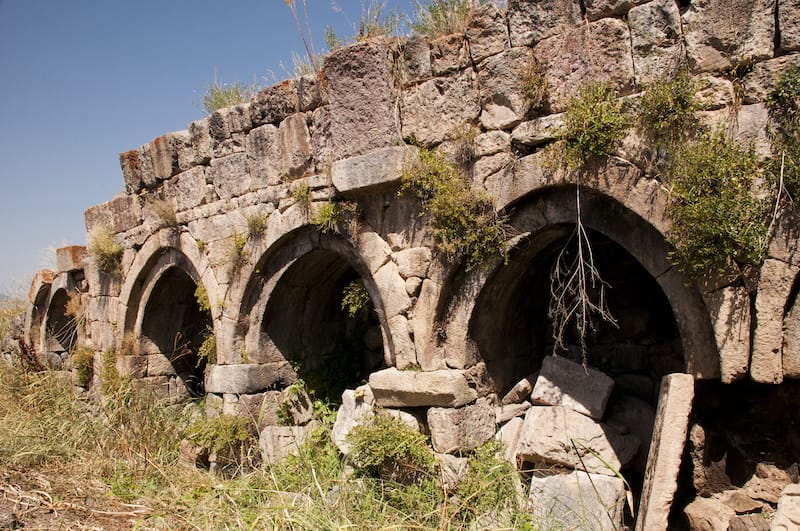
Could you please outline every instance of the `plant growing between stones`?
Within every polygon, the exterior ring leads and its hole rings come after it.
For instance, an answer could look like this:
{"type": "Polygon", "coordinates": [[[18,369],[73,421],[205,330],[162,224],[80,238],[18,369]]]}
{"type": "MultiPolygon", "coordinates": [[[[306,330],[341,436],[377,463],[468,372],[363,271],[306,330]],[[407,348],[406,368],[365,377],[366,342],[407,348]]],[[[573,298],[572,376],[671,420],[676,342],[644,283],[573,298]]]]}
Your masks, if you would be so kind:
{"type": "Polygon", "coordinates": [[[216,80],[216,72],[214,82],[207,87],[202,97],[201,106],[207,115],[211,115],[217,110],[247,102],[258,92],[258,87],[254,84],[250,85],[237,81],[221,84],[216,80]]]}
{"type": "Polygon", "coordinates": [[[314,214],[311,222],[323,233],[335,232],[337,225],[343,218],[342,209],[338,203],[329,200],[321,205],[319,207],[314,214]]]}
{"type": "Polygon", "coordinates": [[[216,337],[212,326],[207,325],[203,333],[203,340],[197,352],[197,361],[196,366],[199,367],[205,362],[206,365],[211,365],[216,364],[217,360],[216,341],[216,337]]]}
{"type": "Polygon", "coordinates": [[[778,76],[775,86],[768,96],[767,103],[772,117],[776,125],[769,133],[775,155],[769,162],[771,174],[777,179],[779,187],[779,193],[785,190],[792,199],[799,197],[800,191],[800,66],[793,65],[778,76]]]}
{"type": "Polygon", "coordinates": [[[298,203],[305,212],[308,212],[311,204],[311,189],[309,185],[305,183],[298,184],[293,187],[290,192],[290,197],[298,203]]]}
{"type": "Polygon", "coordinates": [[[114,233],[108,226],[99,226],[92,229],[89,233],[87,251],[90,258],[99,270],[110,274],[121,273],[121,259],[125,249],[114,238],[114,233]]]}
{"type": "Polygon", "coordinates": [[[171,202],[167,199],[157,199],[151,202],[151,207],[153,212],[160,221],[159,228],[170,228],[178,226],[177,216],[174,208],[171,202]]]}
{"type": "Polygon", "coordinates": [[[352,37],[341,39],[330,25],[324,29],[324,37],[328,49],[332,51],[354,42],[360,42],[367,39],[382,36],[392,36],[397,34],[403,17],[394,10],[387,10],[385,0],[367,0],[366,2],[362,1],[362,9],[359,21],[352,37]]]}
{"type": "Polygon", "coordinates": [[[477,0],[417,0],[414,13],[415,21],[411,23],[411,29],[418,34],[434,38],[441,36],[464,32],[475,7],[484,2],[477,0]]]}
{"type": "Polygon", "coordinates": [[[686,70],[681,70],[676,76],[668,79],[661,80],[647,87],[641,98],[637,115],[637,122],[649,138],[656,146],[667,145],[686,140],[688,136],[697,126],[698,119],[695,113],[700,109],[700,104],[696,95],[697,85],[686,70]]]}
{"type": "Polygon", "coordinates": [[[246,215],[247,227],[247,237],[253,239],[257,239],[263,236],[266,230],[268,223],[268,216],[264,214],[252,214],[247,216],[246,215]]]}
{"type": "Polygon", "coordinates": [[[350,282],[343,290],[341,305],[342,310],[346,312],[349,317],[364,316],[369,310],[371,300],[367,289],[363,282],[359,279],[350,282]]]}
{"type": "Polygon", "coordinates": [[[544,68],[532,51],[527,60],[523,65],[520,72],[522,84],[523,93],[530,107],[528,113],[535,113],[541,109],[545,104],[547,92],[547,85],[544,68]]]}
{"type": "Polygon", "coordinates": [[[71,358],[71,365],[76,374],[78,385],[85,388],[91,381],[93,374],[94,351],[90,347],[82,346],[75,351],[71,358]]]}
{"type": "Polygon", "coordinates": [[[248,261],[245,250],[245,247],[248,240],[248,234],[246,233],[233,234],[228,252],[228,261],[232,271],[236,272],[249,262],[248,261]]]}
{"type": "Polygon", "coordinates": [[[200,310],[204,312],[211,312],[211,305],[207,290],[202,283],[198,283],[196,288],[194,292],[194,296],[200,310]]]}
{"type": "Polygon", "coordinates": [[[487,264],[499,258],[506,259],[505,245],[510,229],[505,218],[495,211],[491,196],[484,192],[473,191],[454,165],[447,161],[442,154],[434,150],[420,149],[418,159],[404,170],[401,179],[401,192],[411,192],[419,199],[423,213],[429,217],[437,245],[451,259],[464,258],[466,270],[470,270],[477,266],[487,264]]]}

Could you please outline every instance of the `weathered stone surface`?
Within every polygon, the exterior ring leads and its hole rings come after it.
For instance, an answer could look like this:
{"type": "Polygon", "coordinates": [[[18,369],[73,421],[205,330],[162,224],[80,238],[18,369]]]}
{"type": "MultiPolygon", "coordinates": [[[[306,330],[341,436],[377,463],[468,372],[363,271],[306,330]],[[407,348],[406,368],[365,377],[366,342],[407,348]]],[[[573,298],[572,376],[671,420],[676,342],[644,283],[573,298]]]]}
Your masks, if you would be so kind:
{"type": "Polygon", "coordinates": [[[232,137],[235,133],[247,132],[252,128],[251,107],[250,103],[243,103],[223,108],[216,111],[209,116],[208,121],[209,133],[214,141],[220,142],[232,137]]]}
{"type": "Polygon", "coordinates": [[[72,245],[70,246],[61,247],[56,249],[56,258],[57,270],[61,273],[74,271],[83,269],[86,257],[86,247],[82,246],[72,245]]]}
{"type": "Polygon", "coordinates": [[[504,13],[495,5],[489,3],[476,7],[465,31],[466,40],[469,44],[469,50],[473,63],[477,63],[490,56],[500,53],[509,43],[508,29],[504,13]]]}
{"type": "Polygon", "coordinates": [[[331,436],[334,443],[344,455],[350,454],[350,447],[347,437],[350,432],[355,426],[360,425],[369,420],[373,415],[375,400],[371,390],[369,386],[365,385],[353,390],[345,390],[342,395],[342,404],[337,413],[336,420],[333,426],[331,436]]]}
{"type": "Polygon", "coordinates": [[[273,426],[281,424],[281,405],[282,393],[279,391],[265,391],[267,392],[252,394],[242,394],[238,396],[239,414],[251,420],[256,426],[258,430],[262,430],[265,426],[273,426]]]}
{"type": "Polygon", "coordinates": [[[414,368],[418,366],[415,346],[409,334],[410,330],[407,318],[403,315],[396,315],[389,318],[387,322],[390,334],[391,345],[394,356],[394,366],[400,371],[410,368],[414,368]]]}
{"type": "Polygon", "coordinates": [[[243,195],[250,190],[251,182],[247,164],[247,156],[243,153],[237,153],[222,157],[212,159],[210,172],[212,181],[216,192],[221,199],[229,199],[243,195]]]}
{"type": "Polygon", "coordinates": [[[800,485],[796,484],[790,484],[785,487],[780,496],[777,509],[773,518],[770,529],[776,531],[790,531],[800,528],[800,485]]]}
{"type": "Polygon", "coordinates": [[[399,48],[396,52],[394,68],[399,76],[402,84],[407,85],[419,82],[430,78],[432,74],[431,65],[431,56],[430,45],[427,39],[422,36],[415,35],[400,43],[399,48]]]}
{"type": "Polygon", "coordinates": [[[778,503],[782,492],[787,486],[794,482],[788,473],[774,464],[764,463],[758,463],[752,476],[745,484],[742,489],[744,493],[751,498],[757,500],[762,500],[773,504],[778,503]]]}
{"type": "Polygon", "coordinates": [[[644,483],[636,525],[636,531],[655,529],[666,529],[671,505],[677,486],[677,480],[687,434],[689,418],[694,396],[694,378],[688,374],[671,374],[663,377],[650,447],[644,483]]]}
{"type": "Polygon", "coordinates": [[[691,529],[699,531],[727,531],[730,520],[734,518],[736,514],[734,510],[717,500],[712,498],[699,497],[683,509],[688,521],[691,529]]]}
{"type": "Polygon", "coordinates": [[[295,113],[282,120],[278,128],[278,140],[280,148],[280,159],[279,173],[287,178],[296,178],[304,176],[311,168],[311,140],[304,113],[295,113]]]}
{"type": "Polygon", "coordinates": [[[172,179],[166,182],[164,186],[165,194],[172,202],[175,206],[175,211],[180,212],[192,209],[204,203],[207,194],[206,183],[206,168],[199,165],[177,175],[172,179]]]}
{"type": "Polygon", "coordinates": [[[470,65],[471,60],[467,41],[462,34],[452,34],[432,40],[430,44],[431,48],[431,68],[434,76],[440,76],[458,70],[465,68],[470,65]]]}
{"type": "Polygon", "coordinates": [[[548,88],[547,98],[552,112],[564,111],[568,102],[589,79],[596,83],[607,83],[623,95],[631,92],[634,81],[634,73],[631,50],[631,42],[628,26],[619,19],[602,19],[566,33],[542,41],[534,47],[534,52],[543,67],[548,88]]]}
{"type": "Polygon", "coordinates": [[[331,173],[333,184],[340,193],[344,194],[373,193],[398,186],[404,169],[412,161],[416,159],[418,149],[412,146],[399,146],[383,148],[365,154],[337,161],[331,167],[331,173]]]}
{"type": "Polygon", "coordinates": [[[141,208],[137,199],[135,196],[119,195],[111,201],[90,207],[85,213],[85,223],[86,227],[89,232],[98,227],[106,227],[116,233],[127,231],[135,227],[141,223],[142,219],[142,215],[141,208]]]}
{"type": "Polygon", "coordinates": [[[721,0],[693,1],[682,17],[687,54],[690,66],[695,72],[715,71],[729,69],[744,61],[759,61],[772,57],[775,26],[774,8],[775,4],[774,0],[732,0],[724,4],[721,0]]]}
{"type": "Polygon", "coordinates": [[[373,40],[346,47],[332,53],[325,58],[323,73],[327,81],[330,110],[330,133],[334,160],[365,153],[374,149],[390,145],[397,137],[397,128],[394,118],[394,104],[395,100],[389,58],[389,50],[383,42],[373,40]]]}
{"type": "Polygon", "coordinates": [[[778,0],[777,4],[778,16],[778,24],[780,31],[780,49],[783,51],[795,51],[800,50],[800,19],[800,3],[796,0],[778,0]]]}
{"type": "Polygon", "coordinates": [[[622,15],[629,11],[634,6],[647,2],[649,0],[585,0],[586,14],[589,20],[595,20],[603,18],[622,15]]]}
{"type": "Polygon", "coordinates": [[[278,137],[278,128],[271,124],[267,124],[249,131],[246,141],[246,150],[249,170],[255,187],[261,187],[269,185],[276,185],[281,182],[280,155],[278,137]]]}
{"type": "Polygon", "coordinates": [[[506,405],[502,405],[495,407],[495,420],[496,424],[500,425],[505,423],[516,417],[522,416],[532,405],[529,401],[525,401],[521,403],[515,403],[506,405]]]}
{"type": "Polygon", "coordinates": [[[522,430],[524,423],[524,419],[520,417],[514,417],[502,426],[495,435],[495,439],[503,443],[504,447],[504,458],[517,467],[516,449],[522,430]]]}
{"type": "Polygon", "coordinates": [[[564,113],[558,113],[549,115],[520,123],[512,132],[512,139],[515,144],[519,144],[527,146],[537,146],[554,140],[559,132],[564,127],[564,113]]]}
{"type": "Polygon", "coordinates": [[[212,149],[212,141],[208,126],[208,118],[204,118],[190,123],[188,127],[192,154],[190,162],[194,165],[205,165],[210,161],[212,149]]]}
{"type": "Polygon", "coordinates": [[[474,157],[483,157],[489,155],[493,155],[505,151],[510,151],[511,147],[511,135],[503,131],[489,131],[479,135],[475,139],[473,149],[474,157]]]}
{"type": "Polygon", "coordinates": [[[314,412],[311,398],[304,388],[289,387],[284,393],[281,403],[281,407],[282,411],[285,416],[284,420],[288,423],[294,425],[304,425],[311,421],[314,417],[314,412]]]}
{"type": "Polygon", "coordinates": [[[299,99],[295,80],[286,80],[277,84],[260,91],[256,95],[250,103],[250,111],[252,126],[255,127],[265,124],[276,124],[288,116],[299,111],[299,99]]]}
{"type": "Polygon", "coordinates": [[[587,472],[614,476],[614,470],[619,470],[632,459],[638,449],[639,443],[635,436],[621,434],[616,429],[594,421],[588,417],[562,406],[534,406],[526,414],[522,431],[516,449],[518,459],[534,463],[555,464],[571,468],[583,469],[587,472]]]}
{"type": "Polygon", "coordinates": [[[387,320],[397,315],[405,314],[411,306],[411,301],[405,289],[405,283],[403,279],[399,274],[397,265],[393,262],[389,261],[377,270],[374,274],[374,280],[377,285],[382,287],[383,293],[383,307],[387,320]]]}
{"type": "MultiPolygon", "coordinates": [[[[680,14],[678,8],[678,3],[673,0],[657,0],[632,8],[628,13],[628,22],[630,29],[633,53],[633,60],[637,83],[641,85],[651,84],[661,79],[667,79],[678,71],[683,61],[683,49],[680,14]]],[[[606,4],[605,0],[601,0],[596,4],[606,4]]],[[[623,1],[613,4],[631,4],[623,1]]],[[[637,5],[644,2],[636,1],[637,5]]]]}
{"type": "Polygon", "coordinates": [[[514,126],[524,119],[530,108],[529,100],[523,95],[523,68],[529,59],[531,51],[528,47],[520,47],[510,49],[489,58],[479,65],[478,80],[480,91],[481,113],[480,117],[483,127],[488,130],[497,129],[506,129],[514,126]]]}
{"type": "Polygon", "coordinates": [[[720,358],[721,380],[726,383],[731,383],[746,376],[748,372],[750,349],[750,299],[746,288],[732,286],[702,295],[710,314],[720,358]]]}
{"type": "Polygon", "coordinates": [[[406,91],[401,95],[400,110],[403,138],[414,138],[422,145],[433,145],[439,143],[455,134],[458,128],[464,124],[473,122],[478,116],[480,111],[479,94],[476,73],[469,69],[452,76],[432,79],[406,91]],[[437,120],[430,120],[433,115],[437,120]]]}
{"type": "Polygon", "coordinates": [[[698,85],[696,96],[699,103],[703,109],[709,110],[718,109],[733,105],[736,97],[734,90],[733,83],[729,80],[722,77],[717,77],[707,72],[696,77],[698,85]]]}
{"type": "Polygon", "coordinates": [[[424,406],[459,407],[474,401],[477,397],[475,390],[469,387],[466,379],[461,371],[443,370],[425,372],[415,371],[399,371],[393,367],[372,373],[369,378],[369,385],[373,391],[377,405],[383,407],[415,407],[424,406]]]}
{"type": "Polygon", "coordinates": [[[760,513],[748,514],[739,514],[729,521],[728,531],[770,531],[770,524],[765,517],[760,513]]]}
{"type": "Polygon", "coordinates": [[[398,266],[398,272],[403,278],[414,277],[418,277],[422,278],[426,277],[432,256],[432,252],[430,248],[426,247],[416,247],[397,252],[394,256],[395,261],[398,266]]]}
{"type": "Polygon", "coordinates": [[[755,303],[755,308],[757,325],[753,337],[750,373],[752,379],[761,383],[780,383],[783,379],[783,371],[781,350],[783,345],[783,324],[784,310],[789,293],[800,268],[778,260],[767,259],[762,266],[755,303]]]}
{"type": "Polygon", "coordinates": [[[427,420],[433,446],[438,453],[448,453],[467,452],[473,450],[492,438],[495,433],[495,420],[494,409],[489,401],[484,398],[471,405],[458,408],[441,408],[433,407],[428,410],[427,420]]]}
{"type": "Polygon", "coordinates": [[[514,385],[503,397],[501,401],[503,405],[507,405],[517,403],[521,403],[529,397],[538,376],[538,372],[527,376],[514,385]]]}
{"type": "Polygon", "coordinates": [[[624,513],[625,497],[624,483],[620,478],[575,471],[568,474],[542,477],[532,477],[529,498],[534,519],[568,529],[614,530],[622,529],[622,518],[624,513]]]}
{"type": "Polygon", "coordinates": [[[788,378],[800,378],[800,305],[795,301],[789,309],[784,320],[783,329],[782,364],[784,376],[788,378]]]}
{"type": "Polygon", "coordinates": [[[459,457],[449,454],[439,452],[436,456],[441,468],[443,487],[448,490],[455,490],[466,475],[469,469],[469,459],[465,457],[459,457]]]}
{"type": "Polygon", "coordinates": [[[794,54],[757,63],[753,65],[752,70],[744,77],[743,102],[749,104],[766,101],[769,94],[775,87],[779,75],[794,65],[800,66],[800,55],[794,54]]]}
{"type": "Polygon", "coordinates": [[[164,180],[168,179],[180,171],[179,157],[179,153],[186,139],[184,132],[178,132],[162,135],[153,140],[149,145],[155,179],[164,180]]]}
{"type": "Polygon", "coordinates": [[[205,381],[205,390],[209,393],[219,393],[250,394],[262,391],[276,384],[290,384],[296,379],[288,361],[279,363],[259,364],[216,365],[207,370],[205,381]]]}
{"type": "Polygon", "coordinates": [[[302,426],[267,426],[261,432],[259,438],[259,444],[264,462],[272,464],[280,461],[293,454],[297,453],[300,447],[308,438],[311,434],[315,426],[313,423],[302,426]]]}
{"type": "Polygon", "coordinates": [[[531,394],[531,400],[534,404],[538,404],[567,407],[577,412],[599,420],[603,417],[606,405],[614,385],[613,379],[601,372],[590,367],[585,367],[564,357],[550,356],[544,359],[537,379],[531,394]]]}
{"type": "Polygon", "coordinates": [[[512,46],[526,46],[534,44],[542,40],[578,27],[582,22],[582,16],[579,3],[572,0],[509,0],[508,5],[508,21],[512,46]]]}

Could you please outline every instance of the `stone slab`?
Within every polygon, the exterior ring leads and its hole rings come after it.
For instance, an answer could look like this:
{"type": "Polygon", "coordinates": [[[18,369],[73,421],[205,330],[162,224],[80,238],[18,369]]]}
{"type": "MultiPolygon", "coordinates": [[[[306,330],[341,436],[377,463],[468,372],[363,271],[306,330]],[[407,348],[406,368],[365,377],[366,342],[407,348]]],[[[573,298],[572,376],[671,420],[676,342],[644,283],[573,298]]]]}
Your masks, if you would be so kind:
{"type": "Polygon", "coordinates": [[[622,519],[624,511],[625,497],[624,483],[620,478],[575,471],[568,474],[532,478],[529,497],[534,518],[556,528],[573,529],[610,530],[622,529],[622,519]]]}
{"type": "Polygon", "coordinates": [[[311,423],[304,426],[267,426],[261,432],[259,438],[259,444],[264,462],[269,463],[275,463],[280,461],[293,454],[297,453],[302,445],[308,438],[315,427],[315,423],[311,423]]]}
{"type": "Polygon", "coordinates": [[[614,384],[613,379],[598,370],[583,366],[566,358],[557,356],[549,356],[544,359],[540,372],[531,394],[531,401],[535,404],[557,406],[565,406],[577,412],[598,420],[602,418],[614,384]]]}
{"type": "Polygon", "coordinates": [[[381,407],[419,407],[423,406],[446,407],[459,407],[474,401],[477,397],[477,392],[469,386],[466,379],[461,371],[454,370],[418,371],[400,371],[395,368],[390,368],[372,373],[369,378],[369,385],[375,397],[376,404],[381,407]]]}
{"type": "Polygon", "coordinates": [[[459,408],[429,408],[427,418],[433,446],[437,453],[451,453],[466,452],[476,449],[494,436],[495,432],[495,420],[494,409],[488,399],[479,399],[476,403],[459,408]]]}
{"type": "Polygon", "coordinates": [[[396,146],[375,150],[365,154],[337,161],[331,166],[331,174],[334,187],[342,194],[372,193],[384,189],[398,186],[404,169],[406,165],[417,158],[417,148],[410,146],[396,146]]]}
{"type": "Polygon", "coordinates": [[[350,454],[350,445],[346,437],[354,427],[362,424],[373,416],[374,406],[375,401],[371,389],[367,385],[361,386],[354,390],[345,390],[342,395],[342,404],[337,413],[336,420],[332,429],[331,437],[334,443],[344,455],[350,454]]]}
{"type": "Polygon", "coordinates": [[[205,389],[207,393],[215,393],[250,394],[259,392],[279,383],[286,385],[291,383],[296,379],[289,362],[279,362],[278,363],[254,364],[216,365],[207,370],[205,381],[205,389]]]}

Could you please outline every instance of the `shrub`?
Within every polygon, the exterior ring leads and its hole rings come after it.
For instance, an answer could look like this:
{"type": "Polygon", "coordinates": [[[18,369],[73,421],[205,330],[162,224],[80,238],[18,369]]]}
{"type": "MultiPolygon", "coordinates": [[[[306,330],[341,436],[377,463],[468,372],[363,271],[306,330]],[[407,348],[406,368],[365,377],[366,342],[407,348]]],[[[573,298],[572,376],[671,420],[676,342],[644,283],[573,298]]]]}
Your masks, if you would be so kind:
{"type": "Polygon", "coordinates": [[[249,101],[254,96],[258,89],[256,85],[249,85],[240,82],[224,83],[220,85],[216,79],[213,83],[209,85],[203,95],[201,104],[205,112],[209,115],[220,109],[232,106],[249,101]]]}
{"type": "Polygon", "coordinates": [[[216,364],[217,360],[216,341],[216,337],[214,333],[213,327],[208,325],[203,333],[204,337],[197,353],[198,358],[197,365],[198,367],[204,363],[211,365],[216,364]]]}
{"type": "Polygon", "coordinates": [[[228,261],[232,271],[235,272],[239,271],[242,267],[248,263],[248,260],[246,255],[245,248],[248,238],[248,234],[234,234],[231,240],[231,244],[228,253],[228,261]]]}
{"type": "Polygon", "coordinates": [[[475,6],[482,2],[474,0],[417,0],[414,15],[415,21],[411,23],[411,29],[418,34],[431,37],[438,37],[464,31],[475,6]]]}
{"type": "Polygon", "coordinates": [[[565,125],[559,136],[564,145],[567,166],[572,169],[579,167],[593,157],[606,157],[622,138],[630,122],[623,111],[623,102],[617,98],[613,88],[602,84],[590,84],[580,89],[578,95],[572,98],[568,104],[565,116],[565,125]]]}
{"type": "Polygon", "coordinates": [[[352,449],[351,455],[353,463],[365,474],[387,480],[405,484],[419,484],[424,481],[432,479],[435,471],[436,463],[435,457],[424,435],[407,426],[397,419],[388,415],[377,415],[367,424],[357,426],[351,430],[347,437],[352,449]]]}
{"type": "Polygon", "coordinates": [[[321,232],[325,233],[334,232],[336,229],[337,225],[343,218],[342,210],[336,202],[328,201],[321,205],[315,213],[312,219],[312,224],[316,225],[321,232]]]}
{"type": "Polygon", "coordinates": [[[659,81],[648,87],[642,96],[637,117],[638,123],[649,137],[658,144],[675,142],[685,140],[688,134],[696,127],[698,120],[695,113],[701,107],[696,95],[697,87],[695,82],[686,71],[681,71],[676,77],[659,81]]]}
{"type": "Polygon", "coordinates": [[[367,289],[362,280],[353,280],[343,290],[343,294],[341,303],[341,307],[351,318],[361,314],[365,314],[369,307],[371,300],[367,289]]]}
{"type": "Polygon", "coordinates": [[[101,271],[108,273],[121,273],[121,260],[125,249],[115,240],[113,231],[108,226],[98,226],[90,231],[88,239],[87,252],[90,258],[101,271]]]}
{"type": "Polygon", "coordinates": [[[79,347],[71,357],[72,368],[74,369],[77,375],[78,383],[81,387],[86,387],[91,381],[93,374],[93,369],[94,351],[89,347],[79,347]]]}
{"type": "Polygon", "coordinates": [[[771,173],[778,180],[782,181],[783,186],[792,198],[800,198],[800,66],[794,65],[778,76],[775,87],[768,96],[767,103],[776,126],[770,133],[773,149],[775,155],[770,162],[771,173]]]}
{"type": "Polygon", "coordinates": [[[306,211],[307,211],[311,204],[311,187],[307,184],[303,183],[297,185],[292,188],[290,193],[290,197],[294,200],[306,211]]]}
{"type": "Polygon", "coordinates": [[[739,264],[759,265],[763,257],[769,211],[768,201],[755,196],[753,187],[754,181],[762,172],[754,149],[743,149],[722,130],[718,129],[703,135],[696,141],[679,146],[667,169],[671,195],[669,214],[673,222],[669,238],[675,248],[669,257],[692,279],[705,274],[725,271],[730,265],[739,264]]]}
{"type": "Polygon", "coordinates": [[[420,200],[423,213],[429,215],[436,243],[450,258],[463,257],[466,262],[466,269],[470,270],[479,265],[489,263],[499,257],[505,258],[505,245],[508,229],[504,218],[496,213],[491,197],[487,193],[474,192],[455,167],[439,153],[433,150],[421,149],[418,160],[404,170],[401,181],[402,185],[401,191],[410,191],[420,200]]]}
{"type": "Polygon", "coordinates": [[[532,113],[542,108],[546,100],[547,86],[544,69],[535,55],[531,53],[528,59],[523,65],[521,71],[523,94],[530,106],[530,112],[532,113]]]}
{"type": "Polygon", "coordinates": [[[194,296],[200,310],[204,312],[211,312],[211,304],[209,298],[208,293],[206,289],[202,283],[198,283],[194,293],[194,296]]]}
{"type": "Polygon", "coordinates": [[[246,219],[248,228],[247,235],[248,233],[248,238],[260,238],[265,233],[268,223],[268,216],[263,214],[255,214],[251,215],[248,215],[246,219]]]}
{"type": "Polygon", "coordinates": [[[218,452],[224,449],[246,441],[252,437],[249,426],[249,420],[243,417],[228,415],[221,415],[213,418],[206,418],[195,421],[186,428],[185,435],[188,440],[197,445],[208,449],[214,452],[218,452]]]}

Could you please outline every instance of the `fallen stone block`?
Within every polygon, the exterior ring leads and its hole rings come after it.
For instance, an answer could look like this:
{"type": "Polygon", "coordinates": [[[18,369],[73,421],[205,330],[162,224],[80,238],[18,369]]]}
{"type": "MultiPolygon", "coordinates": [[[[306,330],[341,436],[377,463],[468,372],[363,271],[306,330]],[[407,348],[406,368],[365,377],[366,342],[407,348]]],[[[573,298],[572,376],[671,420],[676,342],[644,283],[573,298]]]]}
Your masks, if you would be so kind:
{"type": "Polygon", "coordinates": [[[430,430],[432,443],[435,450],[440,453],[447,453],[464,452],[473,450],[492,438],[495,433],[495,420],[494,409],[487,399],[480,399],[474,404],[459,408],[431,408],[428,412],[428,426],[430,430]]]}
{"type": "Polygon", "coordinates": [[[516,417],[522,416],[532,405],[529,401],[525,401],[519,404],[515,404],[503,405],[495,407],[495,420],[497,425],[503,424],[516,417]]]}
{"type": "Polygon", "coordinates": [[[300,446],[308,439],[316,425],[315,423],[310,423],[304,426],[268,426],[261,431],[259,438],[259,445],[264,462],[269,463],[276,463],[291,455],[298,453],[300,446]]]}
{"type": "Polygon", "coordinates": [[[371,389],[367,385],[358,387],[356,390],[345,390],[342,395],[342,404],[339,409],[336,418],[332,431],[331,436],[334,443],[344,455],[350,454],[350,445],[347,440],[347,436],[354,427],[362,424],[372,418],[373,414],[375,401],[371,389]]]}
{"type": "Polygon", "coordinates": [[[528,411],[516,449],[517,459],[528,462],[544,464],[555,464],[588,472],[612,476],[631,460],[638,450],[639,442],[635,436],[621,434],[616,430],[563,406],[534,406],[528,411]]]}
{"type": "Polygon", "coordinates": [[[215,393],[250,394],[262,391],[276,384],[282,384],[287,385],[293,383],[296,378],[288,361],[279,363],[257,364],[214,365],[207,371],[205,379],[205,389],[207,393],[215,393]]]}
{"type": "Polygon", "coordinates": [[[469,386],[462,372],[453,370],[423,371],[400,371],[395,368],[390,368],[370,374],[369,385],[375,397],[376,405],[383,407],[417,407],[426,406],[449,407],[459,407],[474,401],[477,397],[477,392],[469,386]]]}
{"type": "Polygon", "coordinates": [[[777,510],[772,521],[770,530],[779,531],[788,531],[800,528],[800,485],[796,484],[790,484],[785,487],[781,494],[778,504],[777,510]]]}
{"type": "Polygon", "coordinates": [[[603,417],[606,405],[614,385],[613,379],[598,370],[587,367],[562,357],[551,356],[544,359],[541,370],[534,386],[531,396],[531,401],[535,404],[541,404],[555,406],[565,406],[579,413],[598,419],[603,417]]]}
{"type": "Polygon", "coordinates": [[[621,478],[575,471],[571,473],[532,479],[529,497],[534,518],[543,521],[556,528],[573,529],[614,530],[622,529],[622,521],[625,499],[624,483],[621,478]]]}
{"type": "Polygon", "coordinates": [[[518,466],[516,450],[519,438],[525,421],[519,417],[515,417],[501,427],[495,435],[495,439],[500,441],[505,446],[504,457],[515,466],[518,466]]]}
{"type": "Polygon", "coordinates": [[[538,372],[525,377],[512,387],[503,397],[501,403],[505,405],[517,403],[521,403],[529,397],[533,387],[533,385],[538,376],[538,372]]]}
{"type": "MultiPolygon", "coordinates": [[[[718,500],[711,498],[698,497],[691,503],[685,507],[684,512],[692,530],[701,531],[724,531],[728,529],[729,523],[736,515],[735,511],[718,500]]],[[[648,527],[642,529],[666,529],[666,523],[663,528],[657,527],[648,527]]]]}

